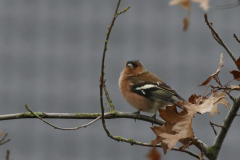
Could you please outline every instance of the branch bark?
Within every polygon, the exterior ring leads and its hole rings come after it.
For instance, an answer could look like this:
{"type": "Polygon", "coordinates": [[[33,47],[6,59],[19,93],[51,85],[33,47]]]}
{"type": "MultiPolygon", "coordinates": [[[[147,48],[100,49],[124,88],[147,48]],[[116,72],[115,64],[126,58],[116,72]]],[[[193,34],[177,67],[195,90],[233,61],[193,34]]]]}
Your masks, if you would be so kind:
{"type": "Polygon", "coordinates": [[[214,143],[212,147],[211,145],[212,152],[209,154],[211,159],[215,160],[216,159],[217,159],[219,152],[222,146],[222,144],[226,136],[231,125],[233,121],[236,116],[240,106],[240,96],[239,94],[235,101],[228,113],[223,123],[220,131],[218,135],[217,135],[214,143]]]}
{"type": "MultiPolygon", "coordinates": [[[[46,119],[95,119],[103,114],[99,113],[56,113],[38,112],[33,112],[36,114],[40,117],[46,119]]],[[[107,119],[126,118],[127,118],[135,120],[140,120],[152,123],[153,124],[159,125],[163,125],[164,123],[164,121],[163,120],[155,119],[149,116],[142,115],[140,116],[134,113],[127,112],[123,112],[117,111],[116,110],[112,112],[106,112],[107,116],[104,117],[107,119]]],[[[0,121],[8,120],[19,119],[38,118],[29,112],[24,112],[22,113],[8,114],[4,115],[0,115],[0,121]]]]}

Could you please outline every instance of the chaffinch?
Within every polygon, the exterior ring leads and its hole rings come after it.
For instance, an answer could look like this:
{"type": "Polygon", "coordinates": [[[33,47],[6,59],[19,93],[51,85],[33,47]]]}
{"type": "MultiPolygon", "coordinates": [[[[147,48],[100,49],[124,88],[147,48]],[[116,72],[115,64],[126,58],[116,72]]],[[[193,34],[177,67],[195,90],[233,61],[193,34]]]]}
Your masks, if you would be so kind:
{"type": "Polygon", "coordinates": [[[172,105],[173,103],[181,101],[186,101],[175,92],[172,88],[162,81],[162,80],[152,73],[147,71],[139,60],[130,60],[126,62],[126,65],[123,71],[121,72],[119,80],[119,87],[122,94],[126,101],[132,106],[138,110],[137,113],[140,114],[140,110],[141,111],[149,113],[153,113],[155,117],[157,110],[158,112],[158,108],[164,108],[168,105],[172,105]]]}

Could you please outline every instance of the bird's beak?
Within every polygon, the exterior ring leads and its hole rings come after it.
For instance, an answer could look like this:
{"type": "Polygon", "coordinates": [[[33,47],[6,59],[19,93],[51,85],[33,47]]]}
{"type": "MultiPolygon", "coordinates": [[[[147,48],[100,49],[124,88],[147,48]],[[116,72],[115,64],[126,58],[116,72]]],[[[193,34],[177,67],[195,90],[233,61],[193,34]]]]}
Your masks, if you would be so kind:
{"type": "Polygon", "coordinates": [[[130,62],[128,65],[127,63],[127,67],[131,69],[133,69],[133,66],[130,62]]]}

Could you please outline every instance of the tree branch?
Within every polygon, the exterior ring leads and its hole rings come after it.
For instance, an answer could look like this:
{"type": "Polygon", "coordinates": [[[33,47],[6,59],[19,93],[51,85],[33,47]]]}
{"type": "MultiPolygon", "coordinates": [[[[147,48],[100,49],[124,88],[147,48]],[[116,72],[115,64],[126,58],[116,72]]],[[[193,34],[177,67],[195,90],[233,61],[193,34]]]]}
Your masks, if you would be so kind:
{"type": "MultiPolygon", "coordinates": [[[[95,119],[100,116],[101,116],[101,113],[56,113],[38,112],[32,112],[34,113],[40,117],[46,119],[95,119]]],[[[109,112],[105,113],[105,118],[108,119],[127,118],[137,120],[135,119],[140,120],[152,123],[158,125],[163,125],[164,123],[164,121],[163,120],[155,119],[149,116],[144,115],[140,115],[140,116],[134,113],[126,112],[122,112],[114,110],[113,112],[109,112]]],[[[23,113],[18,113],[12,114],[0,115],[0,121],[6,120],[21,119],[25,119],[32,118],[36,119],[38,117],[36,117],[30,112],[25,112],[23,113]]]]}
{"type": "Polygon", "coordinates": [[[6,159],[7,160],[9,160],[10,152],[11,151],[7,150],[6,159]]]}
{"type": "Polygon", "coordinates": [[[240,43],[240,41],[236,35],[236,34],[233,35],[234,37],[237,41],[238,42],[240,43]]]}
{"type": "Polygon", "coordinates": [[[2,145],[10,141],[12,139],[9,139],[5,140],[6,136],[7,138],[8,133],[6,133],[2,139],[0,141],[0,145],[2,145]]]}
{"type": "Polygon", "coordinates": [[[217,159],[219,152],[222,146],[222,144],[231,125],[233,121],[236,116],[240,106],[240,95],[238,95],[238,96],[233,104],[226,117],[222,125],[221,129],[219,133],[216,137],[215,141],[212,147],[210,147],[214,150],[213,151],[211,155],[211,156],[213,159],[217,159]]]}
{"type": "MultiPolygon", "coordinates": [[[[119,0],[117,4],[117,6],[115,10],[115,11],[111,24],[108,28],[108,29],[105,42],[104,47],[102,58],[101,70],[100,83],[100,101],[102,117],[102,124],[105,131],[109,137],[115,140],[119,141],[118,137],[114,136],[113,137],[107,128],[105,122],[104,110],[103,101],[103,93],[104,77],[104,69],[105,55],[107,50],[107,46],[109,38],[111,32],[115,21],[118,16],[119,15],[127,11],[130,7],[130,6],[125,9],[124,11],[118,12],[119,7],[121,2],[121,0],[119,0]]],[[[121,140],[128,142],[127,140],[123,139],[121,140]]]]}
{"type": "Polygon", "coordinates": [[[210,120],[210,126],[211,126],[213,130],[215,135],[217,136],[218,134],[214,127],[214,125],[210,120]]]}
{"type": "MultiPolygon", "coordinates": [[[[26,109],[33,115],[41,120],[45,123],[49,125],[55,129],[64,130],[77,130],[84,127],[85,128],[90,125],[94,123],[102,117],[100,116],[99,116],[92,121],[84,125],[72,128],[65,128],[59,127],[50,123],[42,118],[38,115],[33,112],[27,105],[26,103],[25,105],[26,109]]],[[[106,116],[111,113],[107,113],[107,114],[104,115],[106,116]]]]}
{"type": "Polygon", "coordinates": [[[210,29],[214,38],[220,45],[224,47],[224,48],[228,53],[235,63],[236,60],[232,53],[231,52],[226,45],[222,40],[218,34],[214,29],[212,26],[212,22],[211,24],[208,20],[207,14],[204,14],[205,20],[205,21],[207,25],[210,29]]]}

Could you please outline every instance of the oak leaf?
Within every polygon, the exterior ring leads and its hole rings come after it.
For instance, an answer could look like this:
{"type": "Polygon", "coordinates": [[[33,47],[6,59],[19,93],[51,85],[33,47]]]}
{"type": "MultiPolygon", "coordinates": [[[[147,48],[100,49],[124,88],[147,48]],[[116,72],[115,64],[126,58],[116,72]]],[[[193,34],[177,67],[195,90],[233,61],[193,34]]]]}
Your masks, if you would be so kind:
{"type": "Polygon", "coordinates": [[[226,108],[229,108],[230,104],[225,100],[226,97],[225,92],[218,92],[214,90],[212,90],[212,93],[210,97],[208,98],[200,97],[197,99],[195,104],[190,103],[185,101],[186,102],[179,102],[178,105],[180,105],[184,107],[189,111],[191,111],[197,113],[197,112],[202,114],[208,112],[210,112],[210,116],[212,117],[214,113],[220,113],[217,108],[218,103],[219,104],[221,104],[225,105],[226,108]]]}
{"type": "Polygon", "coordinates": [[[234,79],[238,81],[240,81],[240,72],[236,70],[230,71],[231,74],[233,74],[234,79]]]}
{"type": "Polygon", "coordinates": [[[200,7],[205,11],[208,11],[209,7],[209,1],[211,0],[192,0],[193,2],[200,3],[200,7]]]}
{"type": "Polygon", "coordinates": [[[165,155],[167,151],[167,149],[170,150],[175,147],[176,144],[180,139],[182,144],[183,142],[184,148],[188,148],[190,139],[194,137],[194,134],[192,128],[191,129],[192,123],[192,117],[196,114],[190,111],[189,113],[185,107],[181,112],[177,111],[175,103],[173,106],[167,106],[166,109],[159,109],[160,117],[161,115],[162,119],[166,121],[164,125],[162,126],[157,126],[151,127],[151,128],[156,135],[157,137],[156,139],[152,141],[152,144],[156,144],[161,142],[164,152],[165,155]]]}
{"type": "Polygon", "coordinates": [[[209,1],[211,0],[171,0],[169,3],[169,5],[178,5],[187,10],[190,10],[191,6],[191,2],[200,3],[200,7],[205,11],[207,11],[209,8],[209,1]]]}
{"type": "Polygon", "coordinates": [[[203,160],[203,152],[199,153],[199,159],[202,160],[203,160]]]}
{"type": "Polygon", "coordinates": [[[183,30],[186,31],[188,29],[190,21],[188,16],[187,18],[185,18],[184,17],[183,22],[184,26],[183,24],[183,30]]]}
{"type": "Polygon", "coordinates": [[[202,86],[207,84],[211,81],[212,77],[214,77],[218,75],[223,65],[223,61],[222,60],[223,56],[223,52],[222,54],[221,52],[220,59],[219,67],[216,72],[209,77],[206,79],[208,80],[206,80],[200,85],[198,86],[202,86]]]}
{"type": "Polygon", "coordinates": [[[183,25],[183,30],[186,31],[188,29],[190,21],[190,14],[191,6],[191,2],[200,3],[200,7],[204,10],[207,11],[209,8],[209,1],[211,0],[171,0],[169,3],[170,6],[174,5],[178,5],[182,7],[183,9],[187,10],[188,13],[187,14],[188,16],[187,17],[183,19],[184,27],[183,25]]]}
{"type": "Polygon", "coordinates": [[[169,5],[178,5],[187,10],[190,10],[191,6],[191,0],[171,0],[169,3],[169,5]]]}
{"type": "MultiPolygon", "coordinates": [[[[217,106],[219,104],[223,104],[227,109],[230,105],[225,99],[226,97],[225,92],[218,92],[212,89],[212,93],[209,98],[208,98],[194,94],[189,98],[189,102],[185,101],[181,102],[177,102],[177,104],[183,107],[182,111],[178,112],[175,104],[171,106],[167,106],[166,109],[159,109],[160,117],[167,122],[162,126],[155,126],[151,128],[156,135],[156,139],[150,143],[154,145],[161,143],[165,155],[168,149],[169,150],[175,147],[175,146],[178,141],[184,145],[180,149],[188,148],[192,141],[193,136],[194,138],[194,133],[192,127],[192,119],[196,113],[202,113],[210,112],[210,116],[212,117],[214,113],[219,113],[217,106]]],[[[195,143],[197,142],[192,142],[195,143]]]]}
{"type": "Polygon", "coordinates": [[[240,56],[235,62],[235,63],[240,71],[240,56]]]}
{"type": "Polygon", "coordinates": [[[151,148],[148,154],[147,153],[147,157],[150,159],[148,160],[161,160],[161,155],[155,147],[151,148]]]}
{"type": "Polygon", "coordinates": [[[240,86],[234,85],[230,85],[232,91],[233,90],[240,90],[240,86]]]}

